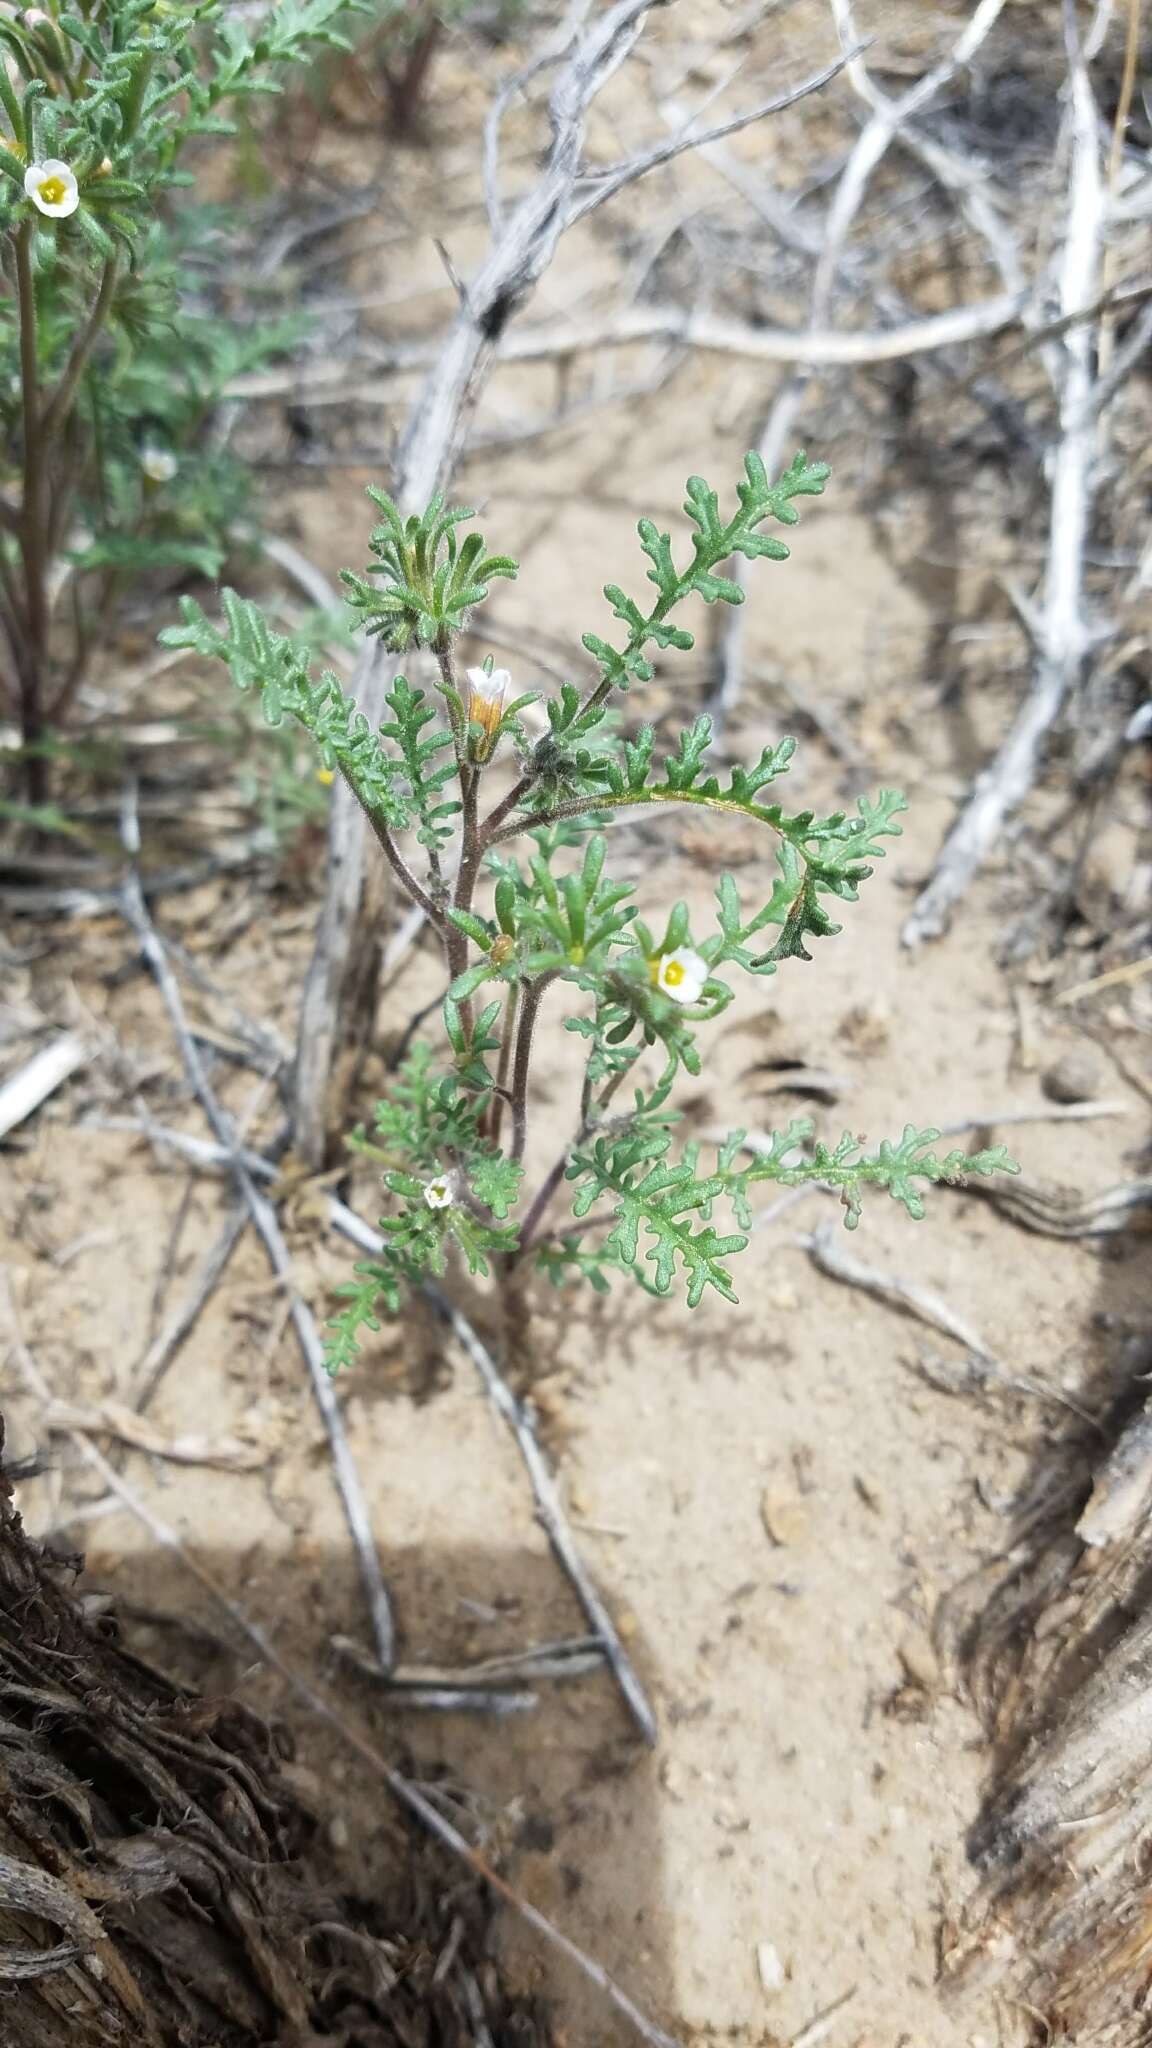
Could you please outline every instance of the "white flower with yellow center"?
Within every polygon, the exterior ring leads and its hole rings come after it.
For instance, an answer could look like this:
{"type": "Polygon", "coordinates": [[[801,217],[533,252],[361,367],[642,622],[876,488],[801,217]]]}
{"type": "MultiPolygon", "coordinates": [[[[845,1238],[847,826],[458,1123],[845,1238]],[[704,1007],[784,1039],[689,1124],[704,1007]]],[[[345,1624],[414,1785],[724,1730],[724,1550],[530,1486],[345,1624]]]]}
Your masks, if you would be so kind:
{"type": "Polygon", "coordinates": [[[423,1188],[423,1198],[428,1207],[434,1211],[452,1206],[453,1202],[452,1186],[449,1177],[445,1175],[438,1175],[426,1183],[423,1188]]]}
{"type": "Polygon", "coordinates": [[[691,1004],[699,1000],[709,973],[708,963],[691,948],[681,947],[659,957],[652,964],[654,984],[661,990],[680,1004],[691,1004]]]}
{"type": "Polygon", "coordinates": [[[157,484],[169,483],[175,478],[178,468],[177,458],[170,450],[154,444],[146,444],[142,450],[139,458],[141,471],[148,480],[157,484]]]}
{"type": "Polygon", "coordinates": [[[466,709],[468,721],[482,728],[482,737],[474,746],[475,759],[486,760],[491,751],[511,681],[510,671],[503,669],[493,669],[490,673],[482,667],[473,667],[465,671],[468,690],[466,709]]]}
{"type": "Polygon", "coordinates": [[[69,166],[60,160],[50,159],[28,165],[24,177],[24,191],[42,214],[55,218],[66,218],[73,214],[79,206],[79,194],[76,176],[69,166]]]}

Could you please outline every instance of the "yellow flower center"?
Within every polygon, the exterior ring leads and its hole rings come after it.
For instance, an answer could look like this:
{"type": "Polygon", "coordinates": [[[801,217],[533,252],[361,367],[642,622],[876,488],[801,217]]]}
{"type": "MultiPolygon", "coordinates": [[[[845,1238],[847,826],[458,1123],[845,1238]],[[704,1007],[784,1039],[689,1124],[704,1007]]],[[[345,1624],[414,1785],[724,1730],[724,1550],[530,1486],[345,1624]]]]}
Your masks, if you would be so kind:
{"type": "Polygon", "coordinates": [[[665,963],[663,974],[664,986],[671,988],[678,987],[683,981],[685,977],[685,970],[682,963],[674,960],[670,960],[665,963]]]}
{"type": "Polygon", "coordinates": [[[39,196],[45,205],[58,205],[62,203],[66,196],[67,189],[63,180],[56,174],[41,181],[38,187],[39,196]]]}

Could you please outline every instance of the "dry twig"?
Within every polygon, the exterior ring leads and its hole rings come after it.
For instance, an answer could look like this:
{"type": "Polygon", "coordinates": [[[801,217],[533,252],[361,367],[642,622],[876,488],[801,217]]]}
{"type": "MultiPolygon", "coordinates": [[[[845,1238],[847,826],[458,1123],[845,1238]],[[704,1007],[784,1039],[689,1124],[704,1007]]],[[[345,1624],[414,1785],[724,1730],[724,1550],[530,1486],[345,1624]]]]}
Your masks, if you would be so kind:
{"type": "Polygon", "coordinates": [[[275,1274],[291,1300],[291,1314],[331,1449],[334,1474],[357,1555],[381,1665],[390,1666],[394,1656],[394,1634],[390,1604],[381,1571],[370,1520],[312,1312],[294,1288],[290,1258],[273,1207],[258,1188],[242,1154],[235,1148],[230,1125],[213,1091],[186,1020],[182,998],[161,941],[147,909],[136,868],[140,840],[131,791],[123,807],[122,836],[130,864],[121,899],[123,913],[134,932],[156,981],[178,1043],[186,1074],[207,1117],[217,1143],[229,1153],[229,1166],[240,1196],[268,1254],[275,1274]]]}
{"type": "Polygon", "coordinates": [[[66,1080],[92,1058],[92,1046],[78,1033],[69,1031],[44,1047],[0,1087],[0,1140],[24,1121],[66,1080]]]}
{"type": "Polygon", "coordinates": [[[1077,41],[1074,15],[1070,15],[1068,212],[1057,277],[1060,315],[1070,323],[1061,337],[1059,380],[1059,437],[1052,465],[1049,525],[1043,600],[1036,617],[1036,659],[1031,688],[1008,735],[992,762],[977,779],[970,798],[948,835],[930,881],[919,897],[901,935],[910,946],[943,933],[952,909],[999,838],[1003,825],[1035,782],[1045,738],[1080,680],[1096,635],[1084,611],[1084,568],[1095,482],[1099,467],[1101,421],[1096,410],[1094,366],[1098,321],[1076,318],[1098,300],[1108,208],[1098,115],[1084,52],[1077,41]]]}
{"type": "MultiPolygon", "coordinates": [[[[774,400],[757,445],[770,474],[776,472],[816,367],[823,362],[862,360],[847,352],[857,337],[827,333],[842,253],[875,171],[903,125],[926,107],[959,69],[969,63],[989,34],[1006,0],[981,0],[948,55],[896,101],[888,101],[873,85],[863,59],[850,0],[830,0],[850,81],[872,109],[840,176],[829,210],[812,284],[807,335],[798,338],[797,371],[783,383],[774,400]],[[837,340],[846,346],[839,358],[827,345],[837,340]]],[[[744,606],[733,607],[726,622],[717,687],[710,707],[717,730],[732,711],[740,690],[744,650],[744,606]]],[[[1004,325],[1019,312],[1020,298],[1011,292],[982,308],[960,308],[931,319],[939,347],[974,338],[973,313],[991,314],[997,304],[1004,325]]],[[[746,567],[738,560],[729,572],[742,585],[746,567]]],[[[894,346],[893,355],[911,354],[904,329],[904,346],[894,346]]],[[[929,323],[917,321],[910,326],[924,331],[929,323]]]]}
{"type": "Polygon", "coordinates": [[[658,1736],[655,1715],[611,1617],[582,1563],[561,1504],[558,1490],[540,1449],[530,1409],[514,1397],[492,1356],[466,1318],[434,1287],[424,1290],[475,1363],[489,1397],[514,1436],[528,1472],[537,1506],[537,1515],[558,1560],[575,1591],[588,1620],[600,1643],[629,1711],[645,1742],[654,1747],[658,1736]]]}

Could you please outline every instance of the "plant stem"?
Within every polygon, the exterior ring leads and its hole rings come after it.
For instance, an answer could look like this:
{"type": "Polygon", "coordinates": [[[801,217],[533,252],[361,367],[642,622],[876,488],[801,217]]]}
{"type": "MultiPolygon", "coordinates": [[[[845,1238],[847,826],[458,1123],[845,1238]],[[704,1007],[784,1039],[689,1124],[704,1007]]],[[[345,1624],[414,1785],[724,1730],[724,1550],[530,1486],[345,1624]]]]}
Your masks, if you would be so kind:
{"type": "MultiPolygon", "coordinates": [[[[468,760],[468,731],[466,719],[461,722],[453,707],[453,699],[460,695],[448,637],[442,634],[434,649],[443,687],[448,697],[448,709],[455,747],[462,808],[461,852],[452,906],[459,910],[470,911],[481,855],[477,823],[478,768],[468,760]]],[[[467,965],[467,936],[455,926],[448,926],[446,943],[450,976],[456,978],[467,965]]]]}
{"type": "Polygon", "coordinates": [[[345,774],[345,779],[361,807],[375,837],[402,886],[413,902],[421,908],[431,923],[446,939],[446,945],[450,945],[450,931],[441,907],[436,904],[411,871],[395,843],[389,830],[363,800],[352,778],[345,774]]]}
{"type": "Polygon", "coordinates": [[[481,846],[486,849],[499,827],[512,813],[532,786],[537,777],[531,772],[521,776],[506,795],[494,808],[484,821],[480,829],[481,846]]]}
{"type": "Polygon", "coordinates": [[[520,1262],[534,1242],[537,1229],[562,1181],[568,1164],[576,1148],[588,1138],[599,1121],[598,1112],[603,1111],[622,1082],[632,1070],[632,1064],[613,1075],[594,1105],[590,1105],[590,1094],[586,1077],[582,1100],[581,1126],[571,1143],[558,1157],[539,1188],[526,1214],[518,1247],[513,1256],[514,1263],[520,1262]]]}
{"type": "Polygon", "coordinates": [[[517,1037],[512,1086],[513,1128],[512,1159],[523,1159],[527,1136],[527,1095],[534,1030],[541,1000],[554,975],[546,974],[525,985],[517,1037]]]}
{"type": "Polygon", "coordinates": [[[26,657],[21,670],[21,733],[26,754],[24,779],[31,802],[43,802],[47,792],[46,762],[38,750],[44,734],[44,694],[48,631],[45,539],[46,523],[46,478],[40,417],[36,307],[31,255],[33,228],[28,220],[17,231],[15,248],[20,337],[23,434],[23,473],[19,539],[23,566],[26,657]]]}
{"type": "Polygon", "coordinates": [[[118,275],[118,257],[114,255],[106,260],[96,298],[80,333],[77,337],[58,385],[47,401],[40,424],[41,437],[47,442],[69,416],[79,380],[91,356],[110,307],[118,275]]]}
{"type": "Polygon", "coordinates": [[[539,1188],[525,1216],[514,1258],[518,1264],[531,1248],[536,1235],[537,1228],[562,1182],[573,1148],[570,1147],[560,1154],[539,1188]]]}
{"type": "Polygon", "coordinates": [[[442,34],[442,23],[435,17],[414,43],[398,76],[387,64],[381,65],[389,104],[389,128],[394,137],[409,140],[418,130],[421,97],[430,65],[442,34]]]}
{"type": "Polygon", "coordinates": [[[507,1001],[497,1073],[496,1092],[492,1102],[490,1136],[494,1145],[499,1143],[505,1101],[508,1093],[508,1076],[515,1039],[516,1023],[522,984],[517,982],[512,985],[507,1001]]]}

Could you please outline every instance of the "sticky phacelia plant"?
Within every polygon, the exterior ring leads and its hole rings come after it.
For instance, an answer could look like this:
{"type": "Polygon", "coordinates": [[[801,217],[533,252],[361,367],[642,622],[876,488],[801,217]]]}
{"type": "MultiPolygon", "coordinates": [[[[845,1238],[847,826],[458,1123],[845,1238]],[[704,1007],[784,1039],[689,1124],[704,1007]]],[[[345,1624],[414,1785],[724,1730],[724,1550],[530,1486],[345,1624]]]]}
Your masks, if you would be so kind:
{"type": "Polygon", "coordinates": [[[336,23],[366,0],[273,0],[263,11],[209,0],[56,0],[21,8],[0,0],[0,306],[9,317],[0,319],[0,689],[20,719],[29,795],[42,796],[48,733],[67,713],[123,572],[158,566],[212,566],[239,487],[239,473],[217,458],[189,455],[210,404],[229,376],[261,359],[278,339],[268,329],[237,343],[191,308],[197,276],[188,263],[188,240],[165,212],[172,191],[193,181],[180,162],[195,137],[230,133],[227,109],[250,95],[277,91],[280,72],[320,46],[345,46],[336,23]]]}
{"type": "Polygon", "coordinates": [[[615,710],[622,695],[651,679],[655,654],[691,648],[693,636],[673,618],[685,599],[739,603],[744,593],[723,571],[733,556],[784,561],[789,550],[767,525],[795,526],[798,500],[821,493],[828,468],[799,456],[775,484],[751,453],[729,517],[701,478],[689,479],[685,509],[693,529],[691,558],[678,567],[669,536],[645,518],[638,528],[651,588],[640,601],[612,583],[604,590],[618,629],[582,637],[596,674],[584,687],[566,680],[555,694],[521,693],[491,659],[460,671],[455,647],[495,580],[517,573],[509,557],[488,552],[468,513],[434,501],[422,516],[405,517],[381,492],[369,571],[345,576],[348,599],[364,629],[397,655],[425,649],[429,690],[397,674],[387,698],[389,717],[374,732],[330,672],[314,678],[306,649],[271,630],[257,607],[226,591],[222,631],[190,599],[164,641],[224,660],[241,689],[261,691],[268,719],[296,718],[317,740],[326,768],[345,776],[403,890],[423,910],[443,949],[446,977],[440,1046],[416,1045],[356,1146],[381,1165],[391,1205],[380,1223],[385,1251],[358,1268],[329,1346],[333,1369],[356,1357],[359,1331],[457,1254],[474,1274],[521,1275],[532,1265],[559,1285],[580,1277],[602,1292],[622,1273],[659,1296],[682,1284],[692,1307],[710,1290],[735,1302],[731,1264],[747,1245],[756,1188],[819,1181],[839,1190],[848,1227],[855,1227],[866,1188],[881,1188],[918,1218],[928,1184],[1016,1169],[1004,1150],[938,1152],[936,1130],[911,1127],[872,1150],[847,1133],[834,1147],[815,1141],[810,1119],[796,1119],[749,1155],[740,1130],[707,1153],[697,1141],[677,1146],[672,1092],[679,1073],[699,1074],[706,1031],[732,1000],[734,976],[768,977],[838,930],[832,907],[855,901],[906,804],[894,789],[860,799],[852,812],[789,811],[774,793],[796,750],[786,737],[722,777],[709,765],[710,720],[698,716],[663,753],[650,726],[628,735],[615,710]],[[609,827],[619,811],[692,805],[758,822],[775,848],[776,877],[767,901],[744,904],[731,874],[720,876],[707,930],[678,902],[658,927],[641,919],[633,883],[609,872],[609,827]],[[568,1143],[537,1187],[524,1188],[533,1059],[542,1007],[548,996],[582,1064],[579,1112],[568,1143]],[[562,1190],[572,1213],[567,1225],[554,1221],[562,1190]]]}

